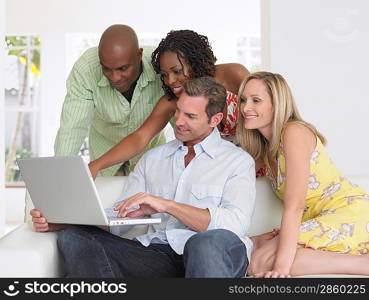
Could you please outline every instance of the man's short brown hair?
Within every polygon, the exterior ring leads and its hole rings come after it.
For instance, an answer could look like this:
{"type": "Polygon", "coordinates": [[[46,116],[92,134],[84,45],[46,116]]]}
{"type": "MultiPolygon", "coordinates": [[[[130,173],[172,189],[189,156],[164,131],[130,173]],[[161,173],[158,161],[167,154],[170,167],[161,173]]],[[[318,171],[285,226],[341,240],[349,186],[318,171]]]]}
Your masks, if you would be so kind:
{"type": "Polygon", "coordinates": [[[220,84],[213,78],[208,76],[204,76],[206,77],[201,77],[189,80],[185,82],[184,87],[185,92],[190,96],[203,96],[208,99],[208,103],[205,109],[205,111],[209,118],[210,121],[211,117],[220,112],[223,113],[226,102],[226,98],[227,94],[225,88],[220,84]]]}

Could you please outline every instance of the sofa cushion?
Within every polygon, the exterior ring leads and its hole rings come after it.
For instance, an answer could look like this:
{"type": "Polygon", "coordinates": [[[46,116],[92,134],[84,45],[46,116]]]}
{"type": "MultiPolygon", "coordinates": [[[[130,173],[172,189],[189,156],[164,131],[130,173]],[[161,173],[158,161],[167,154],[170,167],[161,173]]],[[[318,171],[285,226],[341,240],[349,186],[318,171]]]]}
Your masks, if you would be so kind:
{"type": "Polygon", "coordinates": [[[268,179],[264,177],[256,179],[256,192],[255,207],[248,235],[251,236],[261,234],[270,231],[274,228],[280,226],[281,216],[282,216],[283,204],[281,200],[276,196],[272,189],[268,179]]]}

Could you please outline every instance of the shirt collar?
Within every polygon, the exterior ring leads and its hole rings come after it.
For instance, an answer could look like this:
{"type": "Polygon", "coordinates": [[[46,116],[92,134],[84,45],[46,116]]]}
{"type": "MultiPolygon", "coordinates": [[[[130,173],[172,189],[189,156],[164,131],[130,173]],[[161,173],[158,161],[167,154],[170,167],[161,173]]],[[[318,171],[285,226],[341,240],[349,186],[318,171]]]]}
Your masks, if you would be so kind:
{"type": "Polygon", "coordinates": [[[101,71],[101,77],[98,83],[98,86],[101,87],[105,87],[110,86],[110,83],[103,73],[101,71]]]}
{"type": "MultiPolygon", "coordinates": [[[[141,88],[143,88],[148,85],[149,82],[154,81],[157,79],[157,75],[154,70],[151,64],[151,62],[149,58],[150,56],[149,50],[146,50],[144,47],[143,51],[142,60],[142,72],[137,82],[137,86],[141,88]],[[147,56],[146,54],[147,51],[147,56]]],[[[98,83],[99,88],[100,87],[105,87],[110,86],[110,82],[109,81],[103,73],[101,71],[101,77],[98,83]]]]}
{"type": "Polygon", "coordinates": [[[142,68],[143,68],[142,72],[138,81],[138,85],[142,88],[148,85],[148,83],[153,81],[157,80],[157,75],[154,70],[151,63],[151,57],[149,51],[147,51],[145,52],[145,49],[143,49],[144,52],[142,56],[142,68]],[[147,52],[149,53],[146,55],[144,54],[147,52]]]}
{"type": "MultiPolygon", "coordinates": [[[[203,140],[199,143],[194,146],[195,148],[195,152],[198,153],[199,148],[200,148],[212,158],[214,159],[216,155],[216,152],[219,142],[220,144],[221,138],[218,128],[214,128],[210,135],[208,136],[203,140]]],[[[182,150],[185,146],[182,142],[177,139],[168,144],[168,149],[166,154],[166,158],[172,155],[178,151],[178,150],[182,150]]]]}

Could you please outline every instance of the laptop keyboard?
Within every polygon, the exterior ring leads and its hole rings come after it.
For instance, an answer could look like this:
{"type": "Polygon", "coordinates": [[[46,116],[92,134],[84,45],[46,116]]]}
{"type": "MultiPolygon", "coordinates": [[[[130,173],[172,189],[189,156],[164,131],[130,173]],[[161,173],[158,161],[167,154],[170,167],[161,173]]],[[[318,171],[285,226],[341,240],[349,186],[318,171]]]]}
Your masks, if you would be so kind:
{"type": "Polygon", "coordinates": [[[105,213],[108,218],[116,218],[119,211],[112,210],[114,209],[112,208],[105,208],[104,211],[105,209],[105,213]]]}
{"type": "MultiPolygon", "coordinates": [[[[119,211],[116,211],[112,208],[105,208],[104,211],[105,209],[105,213],[107,217],[107,218],[111,219],[113,218],[117,218],[117,215],[119,211]]],[[[138,206],[135,207],[130,209],[129,212],[133,211],[139,208],[138,206]]]]}

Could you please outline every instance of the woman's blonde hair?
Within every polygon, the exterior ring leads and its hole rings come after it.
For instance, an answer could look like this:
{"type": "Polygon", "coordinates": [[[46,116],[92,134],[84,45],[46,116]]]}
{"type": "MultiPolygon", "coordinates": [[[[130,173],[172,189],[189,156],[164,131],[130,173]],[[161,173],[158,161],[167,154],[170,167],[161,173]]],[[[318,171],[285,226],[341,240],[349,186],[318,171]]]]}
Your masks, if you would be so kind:
{"type": "Polygon", "coordinates": [[[280,142],[282,133],[287,124],[291,122],[298,122],[310,128],[324,145],[326,140],[322,134],[312,125],[303,120],[300,115],[297,108],[291,91],[285,79],[279,74],[268,72],[256,72],[251,74],[243,80],[238,93],[238,104],[239,118],[237,126],[237,139],[242,148],[246,150],[255,160],[263,159],[267,152],[270,151],[273,157],[276,157],[280,142]],[[272,132],[272,139],[268,142],[262,134],[256,129],[246,129],[244,126],[244,118],[240,107],[241,103],[240,99],[248,82],[254,79],[262,80],[271,98],[273,109],[272,132]]]}

